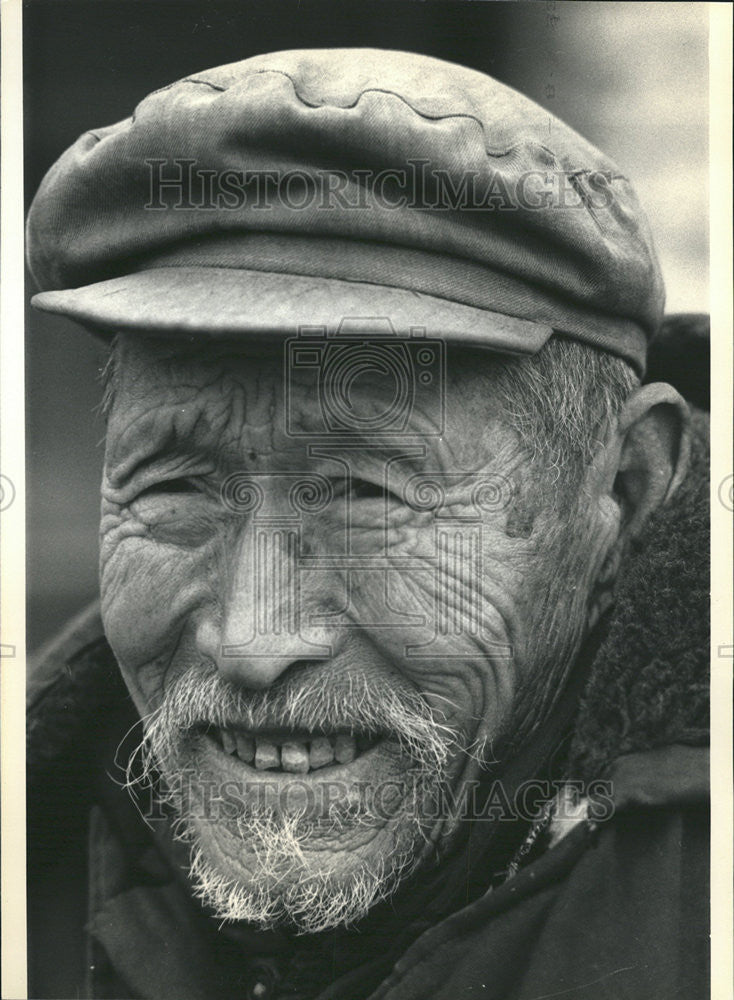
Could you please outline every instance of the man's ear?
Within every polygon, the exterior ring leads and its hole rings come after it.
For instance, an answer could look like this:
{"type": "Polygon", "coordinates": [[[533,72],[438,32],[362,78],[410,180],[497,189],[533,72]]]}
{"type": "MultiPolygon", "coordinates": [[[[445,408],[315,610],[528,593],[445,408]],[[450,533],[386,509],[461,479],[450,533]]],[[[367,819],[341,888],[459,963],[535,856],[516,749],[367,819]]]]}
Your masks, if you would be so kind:
{"type": "Polygon", "coordinates": [[[665,383],[652,383],[640,387],[630,395],[620,415],[617,428],[618,462],[613,484],[613,494],[620,506],[622,516],[621,533],[629,538],[637,535],[648,518],[658,507],[670,499],[682,481],[687,471],[690,452],[690,413],[687,404],[673,387],[665,383]]]}
{"type": "Polygon", "coordinates": [[[594,494],[619,509],[619,518],[590,594],[588,608],[588,627],[592,628],[613,601],[613,592],[627,541],[640,533],[648,517],[672,496],[686,474],[690,450],[690,414],[687,404],[673,387],[664,383],[652,383],[636,389],[627,400],[619,418],[616,428],[612,429],[592,468],[589,483],[595,482],[594,494]]]}

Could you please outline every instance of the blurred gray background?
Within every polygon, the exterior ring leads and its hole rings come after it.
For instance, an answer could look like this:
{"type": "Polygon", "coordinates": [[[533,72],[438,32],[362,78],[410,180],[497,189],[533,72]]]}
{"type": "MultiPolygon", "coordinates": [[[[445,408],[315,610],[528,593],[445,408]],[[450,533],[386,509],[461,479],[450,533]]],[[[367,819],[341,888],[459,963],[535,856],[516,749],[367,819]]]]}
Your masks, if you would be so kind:
{"type": "MultiPolygon", "coordinates": [[[[488,2],[402,2],[398,0],[237,0],[158,0],[154,4],[123,0],[33,0],[24,5],[24,48],[26,139],[26,199],[29,204],[45,171],[82,131],[125,118],[148,92],[189,73],[265,51],[290,48],[365,45],[425,52],[483,70],[520,90],[562,118],[613,157],[634,182],[652,224],[667,286],[669,311],[708,311],[708,9],[704,3],[488,2]]],[[[26,323],[28,627],[28,650],[37,648],[96,593],[98,492],[104,428],[96,409],[100,399],[99,372],[104,363],[104,349],[72,323],[29,310],[26,323]]]]}

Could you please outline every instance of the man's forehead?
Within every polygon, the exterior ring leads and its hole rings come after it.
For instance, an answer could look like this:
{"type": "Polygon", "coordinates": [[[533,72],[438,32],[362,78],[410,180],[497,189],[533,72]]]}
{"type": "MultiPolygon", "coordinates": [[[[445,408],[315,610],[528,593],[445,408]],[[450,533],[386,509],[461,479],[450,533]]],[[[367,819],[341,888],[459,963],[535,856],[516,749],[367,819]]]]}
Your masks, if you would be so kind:
{"type": "Polygon", "coordinates": [[[208,397],[215,393],[218,380],[229,377],[230,382],[244,382],[268,376],[274,384],[284,376],[283,343],[265,339],[176,338],[120,334],[115,337],[105,378],[106,413],[110,413],[116,405],[127,408],[143,401],[147,405],[168,399],[170,392],[187,387],[194,393],[208,386],[212,387],[208,397]]]}
{"type": "MultiPolygon", "coordinates": [[[[253,428],[270,426],[284,445],[304,447],[307,441],[342,435],[343,426],[332,427],[324,411],[331,403],[320,381],[322,372],[299,373],[282,338],[193,339],[120,335],[115,342],[113,372],[108,380],[108,448],[122,435],[128,443],[133,440],[128,429],[132,418],[141,434],[165,432],[166,414],[178,421],[177,413],[198,412],[206,419],[196,427],[210,426],[228,437],[251,433],[253,428]]],[[[433,386],[424,386],[416,375],[404,426],[398,421],[383,427],[383,414],[391,415],[396,398],[394,372],[367,369],[348,386],[344,398],[358,426],[347,428],[347,438],[375,447],[394,448],[404,436],[425,440],[432,450],[448,448],[456,461],[473,463],[493,416],[500,415],[501,402],[493,394],[491,374],[502,363],[500,355],[453,346],[446,351],[445,368],[433,386]]]]}

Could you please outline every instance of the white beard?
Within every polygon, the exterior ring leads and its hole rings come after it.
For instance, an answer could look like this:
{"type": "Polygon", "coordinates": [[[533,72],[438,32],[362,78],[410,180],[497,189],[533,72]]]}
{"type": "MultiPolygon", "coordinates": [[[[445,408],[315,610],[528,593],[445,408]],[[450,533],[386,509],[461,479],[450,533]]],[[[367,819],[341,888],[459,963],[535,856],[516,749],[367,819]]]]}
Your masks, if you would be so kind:
{"type": "Polygon", "coordinates": [[[331,928],[352,924],[364,917],[372,906],[391,895],[400,883],[415,867],[419,854],[417,839],[420,835],[416,824],[396,840],[391,854],[382,856],[376,865],[358,861],[342,874],[320,868],[308,859],[308,835],[297,816],[249,817],[241,823],[243,840],[248,850],[248,884],[226,877],[209,859],[200,845],[192,844],[189,878],[195,895],[223,921],[244,921],[265,928],[286,924],[300,933],[315,933],[331,928]]]}
{"type": "Polygon", "coordinates": [[[171,690],[160,710],[147,720],[147,736],[139,748],[144,774],[132,780],[132,759],[128,771],[130,785],[152,780],[156,770],[165,775],[168,791],[159,795],[174,813],[174,835],[190,847],[189,879],[194,893],[221,921],[244,921],[264,928],[285,924],[304,934],[354,923],[379,901],[389,897],[422,859],[427,830],[435,821],[435,811],[430,811],[445,775],[445,768],[456,737],[434,718],[415,693],[363,687],[351,679],[348,691],[338,692],[307,680],[249,697],[231,689],[215,673],[192,671],[171,690]],[[218,819],[228,835],[227,853],[242,853],[242,878],[223,870],[212,856],[210,820],[174,791],[186,773],[202,776],[190,733],[203,719],[220,725],[228,715],[255,725],[276,718],[308,730],[326,725],[377,724],[397,738],[406,762],[412,763],[399,774],[405,791],[387,822],[370,807],[369,802],[356,796],[345,807],[335,802],[326,815],[313,820],[297,809],[276,811],[265,806],[246,803],[237,816],[218,819]],[[380,842],[376,857],[369,858],[369,842],[364,856],[348,847],[336,853],[346,857],[337,868],[327,863],[332,852],[318,850],[317,837],[348,845],[371,829],[380,842]]]}

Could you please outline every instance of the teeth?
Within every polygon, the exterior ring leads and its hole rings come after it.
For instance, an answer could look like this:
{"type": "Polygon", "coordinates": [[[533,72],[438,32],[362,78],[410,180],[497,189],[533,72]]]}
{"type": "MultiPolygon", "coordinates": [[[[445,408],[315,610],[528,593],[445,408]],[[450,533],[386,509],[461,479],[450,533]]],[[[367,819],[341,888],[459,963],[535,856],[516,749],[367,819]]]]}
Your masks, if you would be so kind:
{"type": "Polygon", "coordinates": [[[311,769],[317,769],[331,763],[334,759],[334,750],[330,740],[326,737],[318,737],[313,739],[310,743],[309,764],[311,769]]]}
{"type": "Polygon", "coordinates": [[[251,763],[255,757],[255,748],[253,739],[237,732],[236,736],[237,754],[241,760],[247,763],[251,763]]]}
{"type": "Polygon", "coordinates": [[[281,750],[281,765],[283,770],[296,773],[307,773],[309,769],[309,754],[305,745],[301,742],[296,742],[290,741],[283,743],[281,750]]]}
{"type": "Polygon", "coordinates": [[[367,737],[355,737],[351,735],[341,734],[335,737],[317,736],[308,741],[296,739],[273,739],[249,736],[239,731],[220,728],[218,732],[224,752],[229,755],[237,755],[244,763],[253,764],[257,770],[281,769],[288,772],[301,774],[327,766],[335,761],[340,764],[351,763],[358,754],[368,749],[372,741],[367,737]]]}
{"type": "Polygon", "coordinates": [[[281,755],[280,750],[276,744],[271,741],[257,738],[256,742],[255,761],[255,768],[260,770],[271,769],[279,769],[281,765],[281,755]]]}
{"type": "Polygon", "coordinates": [[[338,763],[348,763],[355,759],[356,753],[356,745],[354,737],[350,735],[338,735],[335,741],[335,750],[334,754],[338,763]]]}

